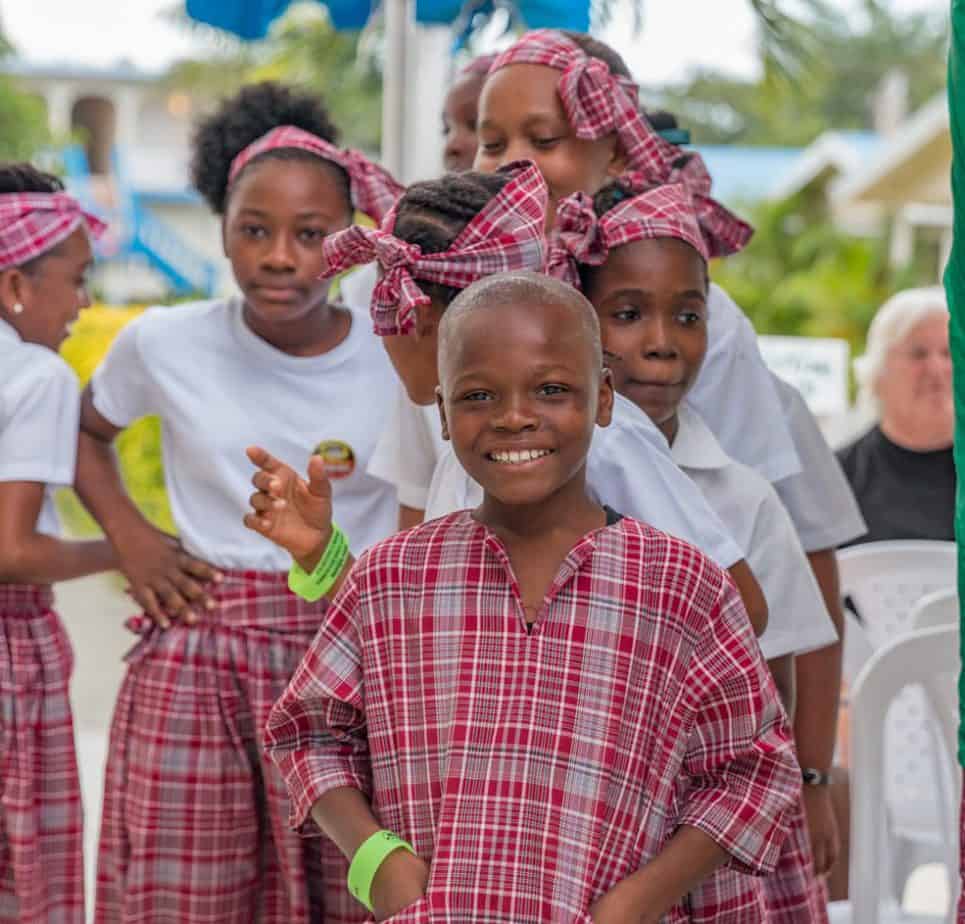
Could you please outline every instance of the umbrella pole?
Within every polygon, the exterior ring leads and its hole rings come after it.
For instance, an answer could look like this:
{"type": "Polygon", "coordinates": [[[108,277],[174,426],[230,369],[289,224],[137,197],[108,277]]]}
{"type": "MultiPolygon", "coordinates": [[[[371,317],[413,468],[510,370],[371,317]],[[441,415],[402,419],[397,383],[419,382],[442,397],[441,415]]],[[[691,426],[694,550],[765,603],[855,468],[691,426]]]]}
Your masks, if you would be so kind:
{"type": "Polygon", "coordinates": [[[385,15],[385,65],[383,75],[382,134],[382,162],[395,176],[405,176],[404,145],[406,63],[406,51],[412,8],[412,0],[383,0],[385,15]]]}

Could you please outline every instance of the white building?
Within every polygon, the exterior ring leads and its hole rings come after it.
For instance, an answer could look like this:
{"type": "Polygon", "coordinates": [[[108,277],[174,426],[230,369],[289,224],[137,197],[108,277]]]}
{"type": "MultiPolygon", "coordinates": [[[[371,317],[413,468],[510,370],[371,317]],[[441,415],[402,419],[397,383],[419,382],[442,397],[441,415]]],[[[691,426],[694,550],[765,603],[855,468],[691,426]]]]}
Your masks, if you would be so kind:
{"type": "Polygon", "coordinates": [[[140,70],[128,62],[104,69],[66,63],[41,64],[13,59],[0,62],[0,69],[15,78],[22,89],[45,100],[50,130],[60,154],[67,184],[76,195],[111,222],[112,232],[106,243],[98,282],[112,301],[155,298],[170,293],[210,292],[230,287],[230,277],[221,250],[219,223],[188,185],[189,141],[195,104],[189,95],[168,89],[161,75],[140,70]]]}

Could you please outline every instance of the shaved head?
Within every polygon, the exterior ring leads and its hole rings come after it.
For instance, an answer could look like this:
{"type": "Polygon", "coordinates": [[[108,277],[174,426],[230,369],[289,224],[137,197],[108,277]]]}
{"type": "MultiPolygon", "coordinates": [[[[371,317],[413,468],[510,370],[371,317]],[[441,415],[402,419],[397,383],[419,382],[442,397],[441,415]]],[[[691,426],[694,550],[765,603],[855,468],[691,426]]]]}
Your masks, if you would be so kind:
{"type": "Polygon", "coordinates": [[[568,334],[577,333],[593,369],[598,376],[603,367],[601,335],[597,313],[589,301],[578,290],[563,282],[534,272],[515,272],[491,275],[474,283],[462,291],[450,304],[442,318],[439,331],[439,375],[443,386],[451,373],[450,362],[460,354],[459,346],[467,332],[467,326],[473,326],[481,313],[494,309],[512,309],[519,312],[539,313],[545,317],[547,325],[563,324],[568,334]]]}

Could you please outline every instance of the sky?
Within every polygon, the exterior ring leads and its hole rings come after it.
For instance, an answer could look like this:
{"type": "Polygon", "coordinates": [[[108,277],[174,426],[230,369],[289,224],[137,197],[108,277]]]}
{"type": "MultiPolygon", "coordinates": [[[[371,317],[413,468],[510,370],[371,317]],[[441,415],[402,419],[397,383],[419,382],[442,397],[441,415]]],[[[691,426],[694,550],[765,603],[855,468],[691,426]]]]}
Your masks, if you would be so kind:
{"type": "MultiPolygon", "coordinates": [[[[66,61],[105,66],[126,58],[145,69],[160,70],[179,57],[204,55],[210,39],[165,20],[163,12],[179,4],[177,0],[0,0],[0,24],[21,55],[34,61],[66,61]]],[[[748,0],[647,0],[643,32],[638,38],[631,35],[629,17],[618,18],[604,35],[626,58],[639,82],[652,85],[684,80],[697,65],[710,63],[718,68],[746,76],[754,72],[754,25],[748,0]]],[[[896,10],[947,9],[950,0],[892,0],[896,10]]],[[[857,0],[838,0],[845,5],[854,5],[857,0]]]]}

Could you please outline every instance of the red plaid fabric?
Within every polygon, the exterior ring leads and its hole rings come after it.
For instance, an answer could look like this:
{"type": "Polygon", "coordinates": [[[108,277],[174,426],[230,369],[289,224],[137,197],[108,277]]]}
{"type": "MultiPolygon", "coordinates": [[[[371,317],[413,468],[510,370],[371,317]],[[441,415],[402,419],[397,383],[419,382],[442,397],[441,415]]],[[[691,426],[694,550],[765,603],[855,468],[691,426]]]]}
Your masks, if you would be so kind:
{"type": "Polygon", "coordinates": [[[711,178],[700,155],[671,144],[658,135],[640,112],[637,87],[631,80],[612,74],[605,62],[589,56],[569,38],[554,30],[536,30],[526,34],[496,59],[490,72],[512,64],[538,64],[562,71],[558,90],[567,118],[579,138],[595,140],[616,132],[626,157],[630,179],[643,184],[641,190],[659,184],[682,183],[695,199],[699,219],[713,256],[740,250],[753,230],[733,217],[710,198],[711,178]],[[718,250],[714,242],[717,237],[725,248],[718,250]]]}
{"type": "Polygon", "coordinates": [[[0,193],[0,270],[22,265],[44,254],[62,242],[83,224],[94,238],[100,237],[106,229],[106,224],[94,215],[83,210],[77,200],[63,192],[51,193],[0,193]]]}
{"type": "Polygon", "coordinates": [[[707,880],[688,898],[693,921],[721,924],[743,924],[750,921],[765,921],[769,924],[828,924],[826,895],[821,883],[814,874],[812,856],[803,804],[799,799],[789,814],[790,830],[782,845],[777,867],[762,880],[759,894],[746,890],[746,876],[733,870],[721,869],[707,880]]]}
{"type": "Polygon", "coordinates": [[[543,232],[548,196],[546,184],[537,168],[528,162],[509,165],[510,180],[466,226],[445,252],[423,254],[419,246],[404,241],[393,234],[398,203],[378,230],[354,226],[326,237],[322,245],[327,266],[323,278],[341,273],[357,265],[377,261],[381,272],[372,296],[371,311],[375,333],[381,336],[405,334],[411,331],[415,322],[414,310],[417,305],[430,303],[430,299],[418,285],[417,280],[462,289],[481,278],[496,273],[523,270],[540,271],[543,263],[543,232]]]}
{"type": "Polygon", "coordinates": [[[324,609],[289,594],[285,574],[229,571],[214,593],[219,607],[198,626],[148,630],[131,654],[112,722],[99,853],[95,920],[100,924],[318,924],[358,924],[366,915],[344,886],[347,867],[334,845],[320,838],[308,842],[293,835],[286,823],[290,808],[284,783],[274,766],[262,757],[262,730],[268,715],[318,628],[324,609]]]}
{"type": "Polygon", "coordinates": [[[793,810],[789,834],[783,845],[777,868],[764,880],[764,887],[768,924],[827,924],[828,918],[826,893],[814,871],[813,858],[803,800],[793,810]]]}
{"type": "MultiPolygon", "coordinates": [[[[432,865],[427,898],[397,920],[507,921],[588,922],[591,902],[656,855],[681,823],[701,829],[729,851],[734,869],[766,872],[775,866],[786,830],[784,816],[799,796],[800,778],[782,709],[735,589],[718,568],[691,546],[629,519],[585,535],[564,560],[536,621],[527,632],[517,584],[506,550],[494,533],[463,511],[384,540],[362,556],[332,605],[313,644],[269,720],[266,735],[270,755],[287,780],[293,803],[292,824],[316,832],[309,810],[332,787],[353,786],[367,793],[381,824],[407,838],[432,865]]],[[[689,919],[683,902],[664,919],[670,923],[689,919]]],[[[759,880],[747,876],[748,889],[759,889],[759,880]]]]}
{"type": "Polygon", "coordinates": [[[349,149],[341,149],[319,137],[294,126],[286,125],[275,128],[242,150],[233,160],[229,170],[228,185],[232,184],[243,169],[255,158],[269,151],[287,148],[305,150],[344,169],[349,178],[353,207],[379,223],[405,189],[384,168],[374,163],[360,152],[349,149]]]}
{"type": "Polygon", "coordinates": [[[0,923],[14,924],[80,924],[84,923],[83,816],[68,685],[74,662],[68,636],[52,606],[52,592],[46,587],[0,583],[0,923]]]}
{"type": "Polygon", "coordinates": [[[610,250],[635,241],[659,238],[675,238],[690,244],[704,259],[732,252],[745,244],[752,232],[751,228],[713,200],[702,196],[694,197],[684,184],[676,183],[642,188],[642,177],[636,176],[624,178],[629,197],[598,218],[591,197],[583,193],[572,194],[559,204],[548,247],[546,272],[579,288],[579,264],[598,266],[606,262],[610,250]]]}

